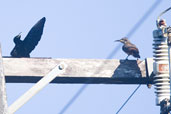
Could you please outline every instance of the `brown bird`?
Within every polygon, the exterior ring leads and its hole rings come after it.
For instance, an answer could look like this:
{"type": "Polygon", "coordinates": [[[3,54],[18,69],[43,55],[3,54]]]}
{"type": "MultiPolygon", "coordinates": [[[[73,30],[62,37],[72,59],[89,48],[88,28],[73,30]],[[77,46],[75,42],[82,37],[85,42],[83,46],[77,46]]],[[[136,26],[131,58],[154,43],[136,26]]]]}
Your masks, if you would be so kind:
{"type": "Polygon", "coordinates": [[[115,41],[120,42],[124,44],[122,47],[122,49],[124,52],[128,54],[128,56],[126,58],[127,60],[130,55],[131,55],[136,58],[138,58],[136,59],[140,58],[139,51],[137,47],[133,44],[125,37],[119,40],[117,40],[115,41]]]}
{"type": "Polygon", "coordinates": [[[27,35],[24,40],[19,39],[21,38],[21,35],[20,34],[14,37],[13,42],[14,40],[15,46],[11,52],[12,53],[10,53],[12,57],[18,57],[16,58],[23,57],[30,57],[30,53],[34,50],[40,40],[43,33],[43,30],[46,19],[44,16],[43,18],[38,21],[31,29],[27,35]]]}

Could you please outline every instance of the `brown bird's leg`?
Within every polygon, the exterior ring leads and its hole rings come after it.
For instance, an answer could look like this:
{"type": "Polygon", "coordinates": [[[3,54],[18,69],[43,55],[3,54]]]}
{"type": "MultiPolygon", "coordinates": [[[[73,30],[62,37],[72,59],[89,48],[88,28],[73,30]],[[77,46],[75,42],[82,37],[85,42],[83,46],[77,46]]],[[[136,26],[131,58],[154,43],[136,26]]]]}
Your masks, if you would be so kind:
{"type": "Polygon", "coordinates": [[[128,57],[131,55],[128,55],[125,60],[128,60],[128,57]]]}
{"type": "Polygon", "coordinates": [[[139,65],[139,63],[140,61],[138,57],[137,60],[136,60],[139,65]]]}

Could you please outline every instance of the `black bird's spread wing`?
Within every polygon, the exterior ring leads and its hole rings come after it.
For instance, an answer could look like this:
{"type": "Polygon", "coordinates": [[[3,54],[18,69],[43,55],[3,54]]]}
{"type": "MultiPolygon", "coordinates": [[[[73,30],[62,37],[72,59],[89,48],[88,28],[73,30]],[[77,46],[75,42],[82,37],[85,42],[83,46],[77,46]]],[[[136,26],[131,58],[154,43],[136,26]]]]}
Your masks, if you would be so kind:
{"type": "Polygon", "coordinates": [[[31,52],[36,46],[40,40],[43,33],[44,24],[46,20],[46,18],[44,17],[36,23],[31,29],[23,41],[24,45],[24,46],[26,53],[31,53],[31,52]]]}

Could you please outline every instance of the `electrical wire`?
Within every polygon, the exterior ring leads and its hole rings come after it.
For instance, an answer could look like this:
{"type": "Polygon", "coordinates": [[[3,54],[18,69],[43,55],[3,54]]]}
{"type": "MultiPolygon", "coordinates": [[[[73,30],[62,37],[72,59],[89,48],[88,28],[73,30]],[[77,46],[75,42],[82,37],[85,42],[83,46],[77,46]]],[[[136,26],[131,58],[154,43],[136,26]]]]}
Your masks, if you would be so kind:
{"type": "Polygon", "coordinates": [[[136,92],[140,87],[141,85],[140,83],[138,86],[128,98],[119,109],[116,113],[117,114],[120,112],[127,103],[136,92]]]}
{"type": "MultiPolygon", "coordinates": [[[[128,33],[126,36],[129,38],[136,32],[139,27],[140,29],[140,27],[143,23],[149,16],[157,7],[162,1],[163,0],[156,0],[144,15],[133,27],[128,33]]],[[[88,84],[84,84],[75,94],[62,109],[59,113],[60,114],[64,114],[66,111],[75,101],[88,86],[88,84]]],[[[122,47],[120,46],[122,45],[117,45],[117,46],[106,58],[106,59],[110,59],[118,52],[118,48],[122,47]]],[[[88,82],[90,81],[89,79],[88,82]]]]}

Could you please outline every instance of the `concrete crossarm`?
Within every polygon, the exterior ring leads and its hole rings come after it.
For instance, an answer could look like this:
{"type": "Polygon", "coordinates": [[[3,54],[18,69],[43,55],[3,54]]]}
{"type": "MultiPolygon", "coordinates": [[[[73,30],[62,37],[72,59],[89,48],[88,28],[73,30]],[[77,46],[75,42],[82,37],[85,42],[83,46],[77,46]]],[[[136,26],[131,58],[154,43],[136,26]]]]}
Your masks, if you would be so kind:
{"type": "Polygon", "coordinates": [[[153,72],[150,70],[147,71],[147,69],[152,69],[153,60],[152,59],[148,59],[148,61],[125,60],[109,59],[61,59],[39,58],[5,58],[4,56],[3,60],[4,70],[4,74],[6,78],[6,82],[9,83],[35,83],[41,78],[44,76],[53,68],[58,64],[62,62],[66,63],[68,67],[67,66],[66,72],[61,75],[56,76],[56,78],[51,82],[54,83],[76,83],[103,84],[143,84],[152,83],[149,77],[149,75],[153,72]],[[150,68],[147,67],[150,66],[150,68]]]}

